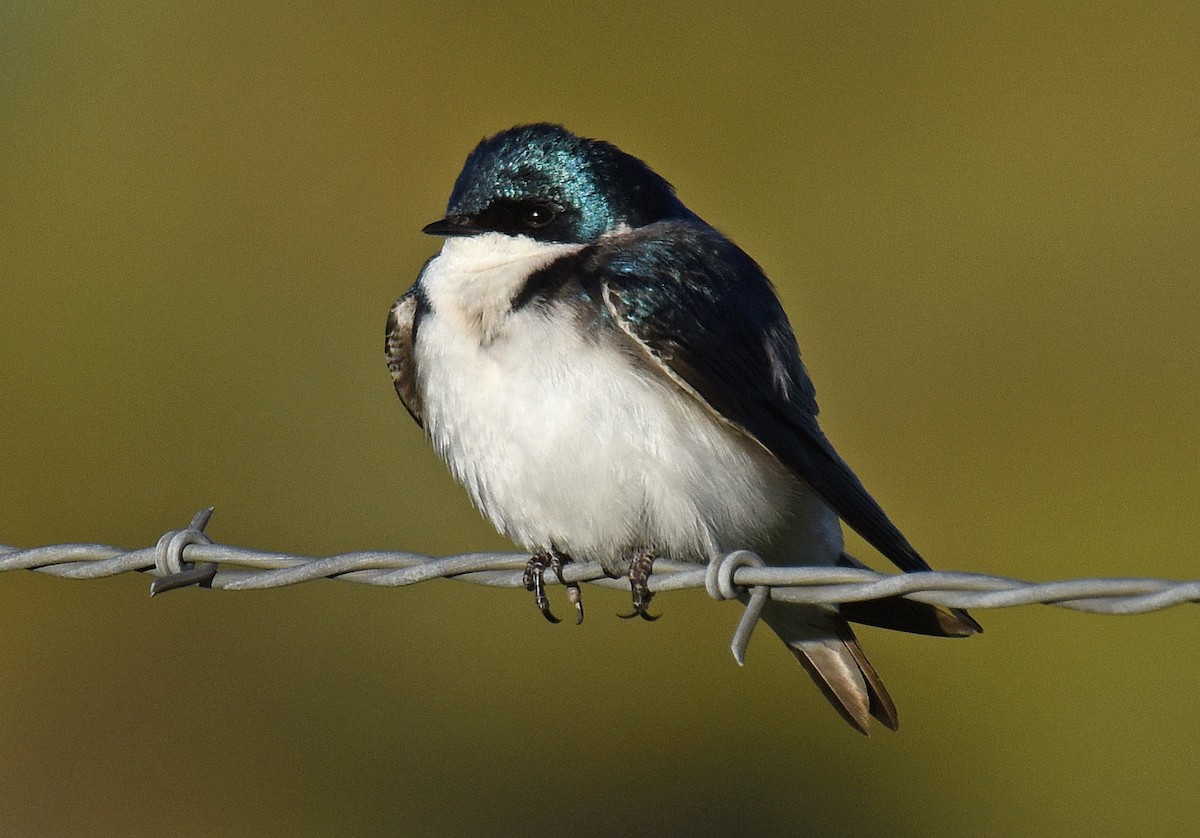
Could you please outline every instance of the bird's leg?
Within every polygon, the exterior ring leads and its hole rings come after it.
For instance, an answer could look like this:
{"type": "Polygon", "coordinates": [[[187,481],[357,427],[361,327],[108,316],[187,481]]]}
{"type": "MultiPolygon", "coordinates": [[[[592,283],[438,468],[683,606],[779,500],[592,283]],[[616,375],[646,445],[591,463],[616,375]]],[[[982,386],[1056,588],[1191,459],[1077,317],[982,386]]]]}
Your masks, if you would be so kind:
{"type": "Polygon", "coordinates": [[[535,602],[545,618],[553,624],[561,621],[550,610],[545,588],[544,576],[547,569],[552,570],[560,583],[566,587],[569,599],[577,610],[577,625],[583,621],[583,614],[580,588],[577,583],[567,583],[563,575],[563,567],[574,559],[568,555],[552,549],[551,551],[538,553],[531,557],[523,575],[523,582],[527,590],[535,593],[535,602]]]}
{"type": "Polygon", "coordinates": [[[560,622],[559,618],[555,617],[550,610],[548,600],[545,593],[544,575],[547,568],[551,566],[551,554],[547,552],[539,552],[530,558],[523,575],[523,583],[527,590],[534,593],[536,603],[543,616],[552,623],[560,622]]]}
{"type": "Polygon", "coordinates": [[[653,569],[655,557],[654,552],[647,550],[641,550],[634,554],[631,560],[628,574],[631,587],[633,602],[633,612],[626,615],[620,615],[624,620],[638,616],[645,620],[650,621],[657,620],[658,616],[650,615],[647,610],[653,595],[648,586],[648,581],[653,569]]]}

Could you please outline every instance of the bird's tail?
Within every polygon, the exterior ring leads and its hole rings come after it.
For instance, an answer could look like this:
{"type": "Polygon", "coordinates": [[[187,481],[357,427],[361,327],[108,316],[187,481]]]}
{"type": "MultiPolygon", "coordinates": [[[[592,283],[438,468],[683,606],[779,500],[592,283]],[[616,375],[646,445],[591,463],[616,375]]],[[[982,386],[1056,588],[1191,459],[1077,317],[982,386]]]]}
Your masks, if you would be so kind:
{"type": "MultiPolygon", "coordinates": [[[[787,645],[835,709],[857,730],[867,734],[871,715],[894,731],[899,726],[896,707],[878,675],[862,651],[848,621],[907,632],[946,637],[965,637],[981,632],[983,628],[966,612],[960,609],[946,610],[900,597],[891,597],[872,601],[844,603],[838,606],[806,605],[767,600],[761,617],[787,645]]],[[[848,567],[866,567],[862,563],[844,553],[837,564],[848,567]]]]}
{"type": "Polygon", "coordinates": [[[898,728],[898,717],[895,705],[875,670],[861,650],[850,626],[834,608],[767,601],[761,617],[781,639],[804,667],[831,704],[851,725],[864,734],[869,732],[870,717],[873,716],[893,731],[898,728]]]}

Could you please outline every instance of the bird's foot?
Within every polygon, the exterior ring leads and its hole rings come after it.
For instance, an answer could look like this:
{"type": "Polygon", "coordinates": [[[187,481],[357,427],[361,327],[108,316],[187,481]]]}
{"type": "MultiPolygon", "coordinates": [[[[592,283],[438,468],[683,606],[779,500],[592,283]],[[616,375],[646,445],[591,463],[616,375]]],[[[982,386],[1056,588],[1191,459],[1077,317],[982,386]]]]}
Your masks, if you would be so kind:
{"type": "Polygon", "coordinates": [[[631,561],[628,576],[630,581],[633,603],[633,613],[618,616],[624,619],[639,617],[647,621],[657,620],[660,615],[652,615],[648,613],[648,607],[653,595],[648,586],[648,581],[653,569],[655,556],[652,552],[644,550],[635,554],[631,561]]]}
{"type": "Polygon", "coordinates": [[[565,582],[563,571],[564,566],[574,559],[556,550],[534,554],[530,559],[523,574],[523,583],[527,590],[534,593],[536,603],[543,616],[551,623],[562,622],[550,610],[545,590],[544,574],[547,569],[552,570],[559,582],[566,588],[569,600],[575,607],[577,614],[577,624],[582,623],[584,615],[581,598],[581,592],[578,584],[565,582]]]}

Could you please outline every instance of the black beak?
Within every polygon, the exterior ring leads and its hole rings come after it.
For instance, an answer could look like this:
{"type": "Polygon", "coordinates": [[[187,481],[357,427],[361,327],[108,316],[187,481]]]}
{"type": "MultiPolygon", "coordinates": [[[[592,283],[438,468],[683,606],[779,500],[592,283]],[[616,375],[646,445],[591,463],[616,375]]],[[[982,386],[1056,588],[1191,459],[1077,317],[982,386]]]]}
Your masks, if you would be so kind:
{"type": "Polygon", "coordinates": [[[468,236],[476,234],[479,230],[475,227],[473,219],[469,216],[462,216],[450,215],[444,218],[426,225],[422,229],[422,233],[438,236],[468,236]]]}

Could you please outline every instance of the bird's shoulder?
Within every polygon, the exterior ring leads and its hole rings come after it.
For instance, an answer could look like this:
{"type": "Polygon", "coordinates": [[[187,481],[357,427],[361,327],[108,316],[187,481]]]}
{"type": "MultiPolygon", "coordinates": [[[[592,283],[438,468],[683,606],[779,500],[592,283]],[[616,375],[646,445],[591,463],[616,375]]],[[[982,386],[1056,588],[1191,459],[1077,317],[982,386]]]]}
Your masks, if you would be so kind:
{"type": "Polygon", "coordinates": [[[584,285],[601,299],[617,326],[647,346],[661,362],[686,372],[690,383],[725,417],[744,424],[741,407],[762,402],[782,404],[797,420],[814,423],[818,411],[814,388],[804,367],[792,328],[773,287],[761,267],[725,235],[701,221],[684,219],[656,223],[598,243],[590,252],[580,254],[586,261],[584,285]]]}

